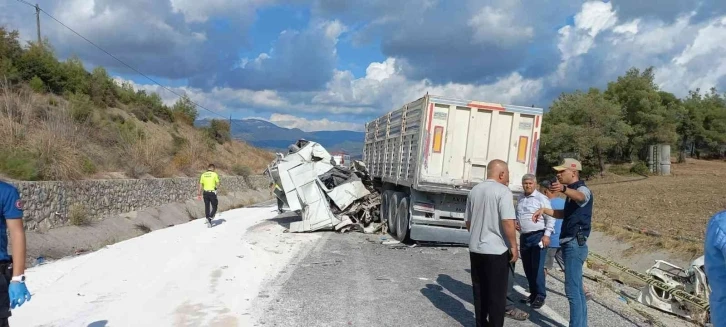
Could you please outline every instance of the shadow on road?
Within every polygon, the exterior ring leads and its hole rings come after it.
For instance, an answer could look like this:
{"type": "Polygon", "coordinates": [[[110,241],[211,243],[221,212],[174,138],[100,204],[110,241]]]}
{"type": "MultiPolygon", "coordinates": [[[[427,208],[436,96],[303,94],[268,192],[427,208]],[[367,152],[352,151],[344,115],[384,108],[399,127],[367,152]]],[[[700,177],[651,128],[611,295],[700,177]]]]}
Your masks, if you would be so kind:
{"type": "Polygon", "coordinates": [[[457,321],[463,326],[474,326],[475,324],[474,314],[470,311],[466,309],[463,303],[455,298],[443,292],[443,287],[433,284],[427,284],[425,288],[421,289],[421,293],[427,298],[429,299],[434,306],[448,315],[457,321]]]}
{"type": "MultiPolygon", "coordinates": [[[[436,281],[438,285],[427,285],[427,289],[422,289],[421,292],[438,308],[446,313],[453,318],[465,325],[470,321],[475,324],[475,318],[473,313],[465,309],[460,301],[442,292],[444,288],[463,301],[474,305],[473,290],[470,284],[457,280],[446,274],[440,274],[436,281]],[[464,310],[470,316],[469,320],[463,321],[458,305],[448,302],[452,301],[456,302],[461,305],[461,310],[464,310]],[[432,289],[436,290],[441,294],[432,293],[432,289]],[[434,301],[442,301],[444,302],[438,303],[434,301]],[[424,292],[429,289],[428,294],[424,292]]],[[[512,299],[515,303],[516,307],[529,313],[530,314],[529,321],[539,326],[562,326],[562,325],[537,311],[518,303],[517,299],[512,299]]],[[[519,274],[515,274],[515,284],[524,285],[525,290],[527,287],[527,282],[525,277],[519,274]]],[[[465,269],[466,272],[470,274],[470,269],[465,269]]]]}
{"type": "Polygon", "coordinates": [[[279,215],[275,217],[268,220],[269,221],[277,223],[283,227],[289,230],[291,222],[300,221],[303,219],[300,216],[293,212],[286,212],[284,213],[279,215]]]}
{"type": "Polygon", "coordinates": [[[224,219],[215,219],[217,220],[212,220],[212,226],[210,227],[215,227],[222,224],[226,222],[226,220],[224,219]]]}
{"type": "Polygon", "coordinates": [[[107,320],[100,320],[89,324],[87,327],[106,327],[108,323],[108,321],[107,320]]]}

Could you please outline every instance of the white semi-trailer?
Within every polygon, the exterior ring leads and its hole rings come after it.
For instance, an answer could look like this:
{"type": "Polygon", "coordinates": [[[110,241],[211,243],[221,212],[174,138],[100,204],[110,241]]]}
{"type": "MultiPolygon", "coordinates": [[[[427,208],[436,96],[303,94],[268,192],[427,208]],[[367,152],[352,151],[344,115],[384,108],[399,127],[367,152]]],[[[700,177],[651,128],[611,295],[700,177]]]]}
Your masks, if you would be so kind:
{"type": "Polygon", "coordinates": [[[469,236],[464,221],[467,194],[474,185],[486,179],[486,167],[489,160],[498,159],[507,161],[510,172],[510,188],[515,195],[522,192],[521,179],[524,174],[536,172],[538,150],[543,112],[541,108],[500,104],[427,95],[367,123],[365,127],[365,142],[363,158],[374,184],[382,194],[380,210],[381,219],[387,219],[389,232],[398,240],[409,238],[413,240],[468,244],[469,236]]]}

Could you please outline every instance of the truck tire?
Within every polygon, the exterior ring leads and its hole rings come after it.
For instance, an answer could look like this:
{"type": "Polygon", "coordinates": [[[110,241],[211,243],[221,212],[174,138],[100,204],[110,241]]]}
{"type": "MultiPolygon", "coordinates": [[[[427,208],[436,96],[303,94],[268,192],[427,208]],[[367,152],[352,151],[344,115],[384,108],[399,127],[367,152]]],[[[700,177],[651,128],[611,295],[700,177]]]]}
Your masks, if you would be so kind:
{"type": "Polygon", "coordinates": [[[400,201],[404,196],[404,193],[391,191],[390,196],[388,200],[388,221],[389,233],[395,238],[396,233],[398,228],[397,213],[398,205],[400,201]]]}
{"type": "Polygon", "coordinates": [[[390,195],[391,191],[383,191],[381,194],[381,203],[379,209],[379,222],[385,222],[388,218],[388,202],[390,195]]]}
{"type": "Polygon", "coordinates": [[[409,201],[408,197],[403,197],[400,201],[397,207],[396,218],[397,221],[396,240],[403,242],[407,238],[409,230],[409,221],[410,217],[409,212],[409,201]]]}

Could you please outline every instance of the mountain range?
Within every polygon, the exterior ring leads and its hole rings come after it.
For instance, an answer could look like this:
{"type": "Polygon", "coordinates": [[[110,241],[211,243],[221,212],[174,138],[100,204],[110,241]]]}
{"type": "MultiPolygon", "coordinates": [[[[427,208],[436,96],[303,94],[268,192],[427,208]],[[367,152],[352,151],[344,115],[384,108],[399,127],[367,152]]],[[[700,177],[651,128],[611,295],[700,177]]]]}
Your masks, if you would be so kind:
{"type": "MultiPolygon", "coordinates": [[[[304,139],[316,142],[322,145],[330,153],[341,151],[349,154],[353,158],[361,158],[363,149],[364,139],[364,133],[353,131],[324,131],[306,132],[297,128],[289,128],[281,127],[268,121],[257,119],[233,119],[231,122],[231,133],[233,138],[243,140],[254,146],[272,151],[286,153],[288,146],[300,139],[304,139]]],[[[209,126],[210,119],[195,120],[195,125],[200,126],[209,126]]]]}

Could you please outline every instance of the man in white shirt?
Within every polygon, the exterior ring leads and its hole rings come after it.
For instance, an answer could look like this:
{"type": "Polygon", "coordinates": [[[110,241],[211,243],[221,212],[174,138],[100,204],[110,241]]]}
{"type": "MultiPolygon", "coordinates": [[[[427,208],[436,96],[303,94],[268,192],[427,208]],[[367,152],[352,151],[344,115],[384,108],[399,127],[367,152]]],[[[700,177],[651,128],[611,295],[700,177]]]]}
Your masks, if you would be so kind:
{"type": "Polygon", "coordinates": [[[535,212],[542,208],[552,209],[549,198],[537,190],[536,176],[527,173],[522,179],[524,193],[518,197],[516,214],[520,227],[520,251],[526,278],[529,284],[529,297],[526,302],[530,303],[532,308],[537,309],[543,307],[546,296],[546,286],[544,268],[547,250],[550,243],[550,236],[554,231],[555,221],[553,217],[545,215],[543,220],[533,221],[532,217],[535,212]]]}

